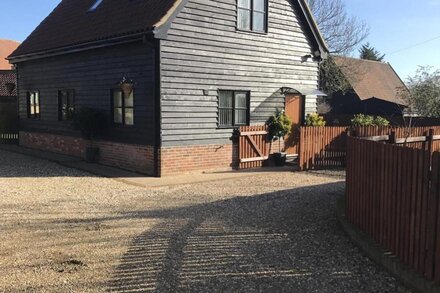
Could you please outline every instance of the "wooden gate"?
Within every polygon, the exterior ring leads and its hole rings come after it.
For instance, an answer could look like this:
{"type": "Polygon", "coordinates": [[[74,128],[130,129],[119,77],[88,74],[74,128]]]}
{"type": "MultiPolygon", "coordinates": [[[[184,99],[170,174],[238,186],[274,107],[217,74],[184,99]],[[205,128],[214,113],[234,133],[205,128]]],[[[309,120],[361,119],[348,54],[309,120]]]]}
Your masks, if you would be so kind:
{"type": "Polygon", "coordinates": [[[264,126],[246,126],[240,127],[239,132],[239,169],[243,169],[254,168],[263,166],[263,162],[269,158],[270,144],[268,137],[267,126],[263,125],[264,126]]]}
{"type": "Polygon", "coordinates": [[[0,97],[0,144],[18,144],[19,140],[18,127],[17,102],[15,97],[0,97]]]}

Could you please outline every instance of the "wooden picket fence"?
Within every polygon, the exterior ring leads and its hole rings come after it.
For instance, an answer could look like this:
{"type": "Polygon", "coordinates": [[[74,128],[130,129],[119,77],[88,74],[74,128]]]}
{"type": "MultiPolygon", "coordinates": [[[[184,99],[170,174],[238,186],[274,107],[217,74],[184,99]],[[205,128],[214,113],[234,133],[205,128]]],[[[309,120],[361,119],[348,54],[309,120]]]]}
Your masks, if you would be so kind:
{"type": "MultiPolygon", "coordinates": [[[[414,127],[410,128],[396,127],[387,127],[367,126],[365,127],[358,127],[353,129],[346,127],[300,127],[300,141],[299,166],[301,170],[305,170],[321,168],[338,167],[344,167],[346,160],[346,142],[347,134],[350,130],[352,136],[362,137],[381,136],[388,135],[394,132],[397,138],[416,137],[426,135],[430,129],[433,129],[435,135],[440,135],[440,126],[414,127]]],[[[423,142],[412,142],[407,145],[419,149],[423,147],[423,142]]],[[[433,142],[433,151],[440,150],[440,141],[433,142]]]]}
{"type": "Polygon", "coordinates": [[[364,231],[407,265],[431,281],[440,282],[440,152],[429,152],[434,140],[440,140],[440,136],[432,137],[423,141],[421,137],[414,139],[421,144],[420,148],[407,147],[400,138],[397,142],[401,145],[385,143],[353,137],[347,137],[346,216],[349,221],[364,231]]]}
{"type": "Polygon", "coordinates": [[[19,142],[19,134],[17,133],[0,133],[0,144],[18,144],[19,142]]]}

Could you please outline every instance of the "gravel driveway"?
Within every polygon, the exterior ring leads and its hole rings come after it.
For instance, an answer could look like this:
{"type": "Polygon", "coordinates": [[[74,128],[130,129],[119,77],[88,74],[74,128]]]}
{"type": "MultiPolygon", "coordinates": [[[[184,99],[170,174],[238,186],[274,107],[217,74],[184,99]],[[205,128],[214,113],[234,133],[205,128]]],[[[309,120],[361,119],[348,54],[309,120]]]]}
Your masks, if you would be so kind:
{"type": "Polygon", "coordinates": [[[275,172],[270,175],[249,177],[213,182],[160,188],[151,190],[131,186],[109,179],[101,178],[44,161],[0,150],[0,292],[230,292],[410,292],[399,286],[393,278],[361,254],[339,228],[335,214],[336,198],[344,191],[342,172],[306,173],[275,172]]]}

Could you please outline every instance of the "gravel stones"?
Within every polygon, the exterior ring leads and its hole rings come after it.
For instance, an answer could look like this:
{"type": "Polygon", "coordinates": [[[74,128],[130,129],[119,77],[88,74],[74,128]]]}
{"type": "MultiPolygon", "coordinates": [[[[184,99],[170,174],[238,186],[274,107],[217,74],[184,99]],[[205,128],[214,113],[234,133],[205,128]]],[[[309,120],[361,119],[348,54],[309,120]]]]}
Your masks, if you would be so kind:
{"type": "Polygon", "coordinates": [[[26,156],[0,151],[0,210],[2,217],[0,224],[0,292],[105,292],[385,292],[409,292],[387,273],[368,259],[347,239],[336,220],[336,199],[344,190],[344,173],[340,171],[305,173],[280,172],[205,183],[158,188],[150,190],[99,177],[26,156]]]}

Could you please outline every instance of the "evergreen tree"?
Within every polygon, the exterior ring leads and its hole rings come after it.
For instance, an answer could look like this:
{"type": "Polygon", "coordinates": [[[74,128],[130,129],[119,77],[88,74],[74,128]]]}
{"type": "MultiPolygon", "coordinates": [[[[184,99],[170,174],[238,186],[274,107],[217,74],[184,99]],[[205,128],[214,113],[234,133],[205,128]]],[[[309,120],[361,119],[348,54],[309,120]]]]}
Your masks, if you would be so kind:
{"type": "Polygon", "coordinates": [[[359,51],[361,60],[362,59],[369,60],[378,61],[382,62],[384,60],[385,54],[382,54],[373,47],[368,43],[367,43],[363,45],[359,51]]]}

